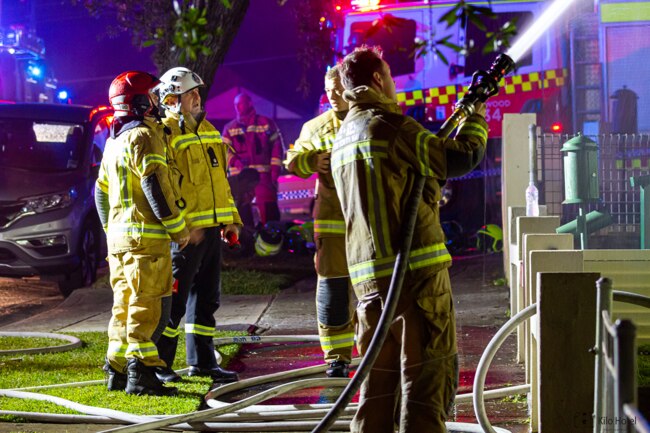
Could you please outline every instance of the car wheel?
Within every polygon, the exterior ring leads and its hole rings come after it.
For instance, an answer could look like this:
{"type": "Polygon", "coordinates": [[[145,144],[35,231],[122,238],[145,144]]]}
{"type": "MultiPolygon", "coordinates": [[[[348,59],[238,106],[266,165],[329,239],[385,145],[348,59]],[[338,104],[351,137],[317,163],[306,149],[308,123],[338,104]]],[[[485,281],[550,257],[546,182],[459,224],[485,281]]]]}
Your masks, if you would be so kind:
{"type": "Polygon", "coordinates": [[[65,275],[64,279],[58,283],[59,289],[64,296],[68,296],[75,289],[88,286],[96,280],[97,275],[99,242],[97,231],[91,222],[86,222],[83,226],[79,241],[79,245],[77,250],[79,259],[79,267],[72,272],[65,275]]]}

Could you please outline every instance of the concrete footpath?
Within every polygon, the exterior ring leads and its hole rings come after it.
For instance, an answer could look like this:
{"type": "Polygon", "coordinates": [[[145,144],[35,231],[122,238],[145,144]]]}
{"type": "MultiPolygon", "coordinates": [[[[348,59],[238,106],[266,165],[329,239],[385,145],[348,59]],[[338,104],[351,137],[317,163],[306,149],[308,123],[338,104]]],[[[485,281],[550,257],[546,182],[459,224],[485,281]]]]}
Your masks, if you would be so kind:
{"type": "MultiPolygon", "coordinates": [[[[507,286],[494,286],[494,281],[502,277],[503,270],[500,254],[456,258],[450,271],[456,308],[461,373],[459,393],[470,392],[476,366],[483,350],[492,336],[507,319],[509,295],[507,286]]],[[[316,278],[305,279],[273,296],[223,296],[221,306],[216,315],[218,329],[239,330],[244,331],[255,329],[264,335],[295,334],[316,334],[315,288],[316,278]]],[[[23,320],[0,327],[0,331],[52,331],[56,332],[105,331],[111,314],[112,292],[105,284],[90,288],[78,290],[53,309],[23,320]]],[[[523,383],[523,366],[514,363],[515,342],[511,336],[495,358],[487,380],[490,388],[523,383]]],[[[488,410],[493,423],[514,433],[527,432],[525,403],[510,403],[498,401],[487,404],[488,410]]],[[[59,426],[59,430],[40,424],[20,424],[0,423],[0,432],[58,431],[81,432],[92,432],[103,429],[96,426],[59,426]]],[[[472,405],[464,404],[456,407],[456,420],[460,422],[474,422],[472,405]]]]}

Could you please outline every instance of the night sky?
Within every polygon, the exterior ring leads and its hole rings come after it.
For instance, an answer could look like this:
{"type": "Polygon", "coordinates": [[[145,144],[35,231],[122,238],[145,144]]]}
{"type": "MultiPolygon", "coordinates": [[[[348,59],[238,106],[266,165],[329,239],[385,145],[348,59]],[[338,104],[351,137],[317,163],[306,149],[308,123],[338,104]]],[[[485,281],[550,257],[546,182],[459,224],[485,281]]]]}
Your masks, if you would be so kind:
{"type": "MultiPolygon", "coordinates": [[[[73,102],[92,105],[107,103],[107,92],[112,79],[124,70],[137,69],[157,73],[150,56],[150,49],[140,49],[133,46],[128,32],[112,38],[107,35],[106,29],[113,21],[109,18],[93,19],[83,6],[73,5],[70,0],[32,0],[35,6],[32,21],[29,0],[1,0],[3,26],[17,21],[32,22],[38,36],[44,39],[46,50],[46,64],[51,68],[61,87],[69,89],[73,102]]],[[[323,71],[310,70],[311,93],[305,98],[296,91],[301,72],[296,56],[299,41],[291,3],[300,0],[291,0],[284,6],[278,6],[276,0],[252,0],[248,13],[229,51],[225,61],[217,73],[210,95],[216,95],[235,85],[241,85],[307,118],[314,114],[322,88],[323,71]]]]}

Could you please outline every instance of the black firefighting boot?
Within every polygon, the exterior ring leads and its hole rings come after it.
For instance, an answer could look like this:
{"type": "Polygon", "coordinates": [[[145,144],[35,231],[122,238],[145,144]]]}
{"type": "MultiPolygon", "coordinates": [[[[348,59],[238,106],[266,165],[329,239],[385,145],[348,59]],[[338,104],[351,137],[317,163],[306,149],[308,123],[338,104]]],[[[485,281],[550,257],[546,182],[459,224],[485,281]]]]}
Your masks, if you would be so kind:
{"type": "Polygon", "coordinates": [[[144,395],[167,396],[177,395],[178,389],[174,387],[165,387],[156,376],[154,367],[147,367],[138,359],[132,358],[127,361],[127,372],[128,378],[125,390],[127,394],[144,395]]]}
{"type": "Polygon", "coordinates": [[[106,382],[108,391],[124,391],[127,383],[127,375],[123,373],[119,372],[112,368],[110,364],[106,361],[105,365],[101,368],[104,370],[106,377],[106,382]]]}
{"type": "Polygon", "coordinates": [[[347,378],[349,375],[349,363],[341,361],[334,361],[329,364],[329,368],[326,370],[326,374],[328,377],[341,378],[347,378]]]}
{"type": "Polygon", "coordinates": [[[172,368],[168,367],[155,367],[155,373],[157,378],[163,383],[173,382],[177,382],[182,380],[181,376],[176,373],[172,368]]]}
{"type": "Polygon", "coordinates": [[[205,368],[196,366],[190,366],[188,372],[188,376],[200,376],[211,377],[215,383],[227,383],[234,382],[238,381],[238,375],[236,372],[223,369],[219,366],[209,368],[205,368]]]}

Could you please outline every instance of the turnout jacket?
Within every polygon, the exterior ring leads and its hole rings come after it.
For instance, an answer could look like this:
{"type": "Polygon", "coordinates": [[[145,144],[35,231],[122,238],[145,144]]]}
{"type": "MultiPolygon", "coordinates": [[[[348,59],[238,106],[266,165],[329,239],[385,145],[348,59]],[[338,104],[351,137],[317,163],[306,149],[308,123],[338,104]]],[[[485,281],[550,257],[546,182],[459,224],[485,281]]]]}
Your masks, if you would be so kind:
{"type": "Polygon", "coordinates": [[[223,140],[229,147],[229,159],[230,175],[237,175],[245,168],[254,168],[260,173],[269,173],[272,181],[276,182],[279,176],[282,164],[283,148],[282,139],[279,129],[273,120],[257,114],[253,111],[250,115],[232,120],[224,126],[223,140]]]}
{"type": "MultiPolygon", "coordinates": [[[[316,166],[318,153],[331,152],[336,134],[347,111],[337,113],[331,109],[304,124],[299,137],[296,141],[293,148],[288,151],[285,164],[288,170],[300,177],[307,178],[318,171],[316,166]]],[[[318,173],[315,202],[313,212],[315,237],[345,237],[345,225],[340,203],[337,195],[331,171],[326,174],[318,173]]]]}
{"type": "Polygon", "coordinates": [[[451,265],[451,257],[445,246],[445,237],[439,219],[438,201],[441,197],[441,186],[452,170],[454,176],[470,171],[479,163],[484,153],[487,137],[487,124],[481,115],[473,115],[460,125],[455,139],[442,139],[431,133],[409,116],[402,115],[396,103],[365,85],[344,93],[344,97],[350,104],[350,110],[339,130],[332,151],[332,172],[346,224],[346,251],[352,285],[364,284],[363,292],[385,292],[388,287],[401,241],[400,237],[406,208],[417,173],[427,177],[424,193],[419,204],[414,236],[409,259],[409,269],[413,278],[425,277],[451,265]]]}
{"type": "Polygon", "coordinates": [[[227,165],[227,146],[223,143],[219,131],[208,121],[201,117],[197,121],[190,113],[183,116],[183,129],[179,125],[180,115],[167,110],[163,122],[172,131],[168,138],[168,151],[170,161],[172,180],[180,197],[178,201],[183,216],[189,228],[197,228],[231,224],[243,224],[236,208],[226,175],[227,165]]]}
{"type": "Polygon", "coordinates": [[[116,118],[112,126],[111,137],[107,140],[95,188],[95,201],[100,220],[107,234],[108,253],[118,253],[132,250],[139,247],[157,244],[170,238],[176,241],[189,235],[188,229],[174,201],[175,197],[169,176],[162,126],[149,118],[139,119],[124,119],[116,118]]]}

